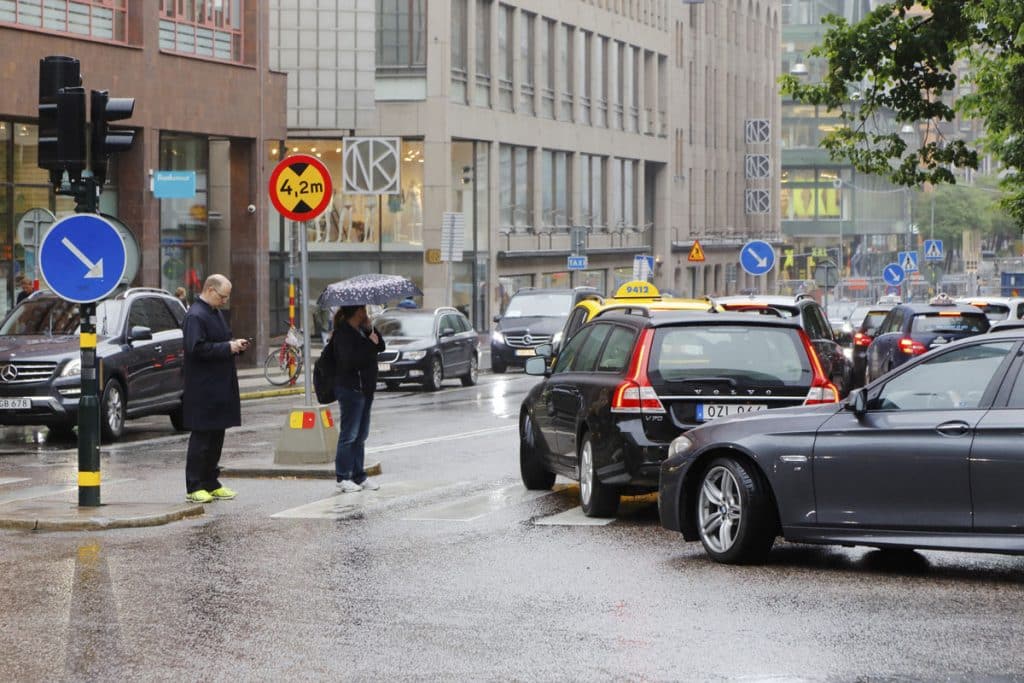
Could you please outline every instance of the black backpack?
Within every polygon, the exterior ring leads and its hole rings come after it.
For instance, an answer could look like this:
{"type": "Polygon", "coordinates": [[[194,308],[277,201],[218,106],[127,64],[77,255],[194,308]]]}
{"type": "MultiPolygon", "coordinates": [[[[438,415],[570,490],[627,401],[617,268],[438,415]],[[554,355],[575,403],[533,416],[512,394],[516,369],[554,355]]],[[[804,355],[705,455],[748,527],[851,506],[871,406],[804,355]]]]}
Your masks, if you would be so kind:
{"type": "Polygon", "coordinates": [[[336,361],[333,346],[333,334],[314,364],[312,376],[314,391],[318,402],[322,404],[331,404],[335,399],[336,361]]]}

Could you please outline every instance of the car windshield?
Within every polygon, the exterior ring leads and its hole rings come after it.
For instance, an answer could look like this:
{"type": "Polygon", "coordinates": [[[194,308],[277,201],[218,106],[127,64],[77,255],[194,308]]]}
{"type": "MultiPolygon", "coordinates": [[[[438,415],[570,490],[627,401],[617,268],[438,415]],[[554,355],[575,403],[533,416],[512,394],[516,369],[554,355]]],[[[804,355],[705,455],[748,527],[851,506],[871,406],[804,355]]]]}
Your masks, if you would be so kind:
{"type": "Polygon", "coordinates": [[[434,315],[429,313],[411,314],[393,315],[383,314],[374,320],[374,325],[384,337],[404,337],[419,338],[432,337],[434,328],[434,315]]]}
{"type": "Polygon", "coordinates": [[[569,293],[532,293],[530,294],[518,294],[513,296],[503,317],[511,318],[526,317],[567,317],[573,305],[573,295],[569,293]]]}
{"type": "MultiPolygon", "coordinates": [[[[12,311],[0,328],[0,335],[11,336],[45,335],[52,336],[76,335],[79,330],[79,304],[52,297],[34,297],[25,301],[12,311]]],[[[97,331],[102,337],[114,334],[122,305],[121,301],[102,301],[97,306],[96,321],[97,331]]]]}
{"type": "Polygon", "coordinates": [[[911,333],[969,333],[973,334],[985,332],[989,329],[988,319],[983,314],[949,311],[951,312],[933,312],[918,314],[913,317],[911,333]]]}
{"type": "Polygon", "coordinates": [[[661,328],[656,332],[649,368],[652,378],[667,382],[722,379],[727,380],[742,380],[743,385],[806,385],[810,383],[812,371],[806,351],[795,329],[752,326],[711,326],[705,327],[685,326],[661,328]]]}

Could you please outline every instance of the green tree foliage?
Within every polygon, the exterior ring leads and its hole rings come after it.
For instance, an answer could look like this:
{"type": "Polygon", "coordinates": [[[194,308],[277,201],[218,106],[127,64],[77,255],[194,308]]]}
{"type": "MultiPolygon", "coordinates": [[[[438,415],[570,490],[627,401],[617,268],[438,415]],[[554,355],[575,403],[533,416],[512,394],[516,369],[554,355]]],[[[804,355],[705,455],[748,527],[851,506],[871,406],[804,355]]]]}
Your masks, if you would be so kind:
{"type": "Polygon", "coordinates": [[[915,193],[913,212],[914,221],[922,238],[934,237],[944,241],[947,251],[960,248],[963,229],[978,230],[986,244],[995,249],[1004,244],[1011,245],[1019,238],[1019,229],[1010,215],[993,199],[1000,194],[993,181],[982,178],[974,185],[944,185],[933,187],[930,191],[915,193]],[[934,229],[932,222],[934,215],[934,229]]]}
{"type": "Polygon", "coordinates": [[[855,25],[835,15],[824,20],[830,27],[822,43],[809,54],[829,61],[822,83],[803,83],[793,76],[782,77],[783,91],[798,101],[840,109],[848,125],[829,134],[821,143],[835,159],[846,159],[861,171],[884,176],[901,185],[956,183],[950,167],[977,168],[981,151],[993,153],[1003,164],[1004,207],[1024,227],[1024,61],[1024,0],[896,0],[882,4],[855,25]],[[937,124],[952,121],[957,114],[985,122],[987,136],[976,146],[963,140],[944,139],[937,124]],[[913,125],[923,144],[909,146],[901,134],[902,126],[913,125]],[[967,65],[966,76],[958,77],[956,65],[967,65]]]}

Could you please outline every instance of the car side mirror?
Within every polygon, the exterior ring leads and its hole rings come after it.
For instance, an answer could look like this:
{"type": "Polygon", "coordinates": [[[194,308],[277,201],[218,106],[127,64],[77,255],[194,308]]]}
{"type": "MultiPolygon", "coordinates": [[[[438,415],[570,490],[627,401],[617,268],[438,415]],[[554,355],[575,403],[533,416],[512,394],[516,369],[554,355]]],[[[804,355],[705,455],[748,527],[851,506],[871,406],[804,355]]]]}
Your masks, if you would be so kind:
{"type": "Polygon", "coordinates": [[[445,328],[439,333],[442,338],[453,336],[455,335],[455,330],[452,328],[445,328]]]}
{"type": "Polygon", "coordinates": [[[554,351],[552,344],[543,344],[536,347],[535,351],[537,355],[545,358],[549,358],[553,355],[554,351]]]}
{"type": "Polygon", "coordinates": [[[526,374],[536,376],[549,376],[547,358],[542,356],[535,356],[526,360],[525,369],[526,374]]]}
{"type": "Polygon", "coordinates": [[[848,398],[847,405],[847,409],[852,411],[858,419],[863,417],[867,411],[867,398],[865,389],[861,388],[853,391],[848,398]]]}
{"type": "Polygon", "coordinates": [[[500,322],[500,321],[502,317],[500,314],[498,314],[493,317],[493,322],[497,323],[500,322]]]}
{"type": "Polygon", "coordinates": [[[133,326],[130,331],[128,339],[129,342],[136,341],[142,341],[151,340],[153,337],[151,329],[149,327],[141,326],[133,326]]]}

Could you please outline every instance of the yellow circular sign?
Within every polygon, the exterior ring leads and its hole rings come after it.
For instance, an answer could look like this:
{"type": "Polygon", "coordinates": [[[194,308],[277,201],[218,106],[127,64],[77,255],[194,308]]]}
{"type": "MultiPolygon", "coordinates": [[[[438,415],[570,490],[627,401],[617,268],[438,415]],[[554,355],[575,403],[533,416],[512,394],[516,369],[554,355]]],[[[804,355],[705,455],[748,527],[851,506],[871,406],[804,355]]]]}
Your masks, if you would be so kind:
{"type": "Polygon", "coordinates": [[[295,155],[283,159],[275,168],[270,178],[269,189],[270,198],[277,211],[287,218],[297,221],[310,220],[320,215],[328,207],[332,194],[331,177],[326,167],[317,158],[307,155],[295,155]]]}

